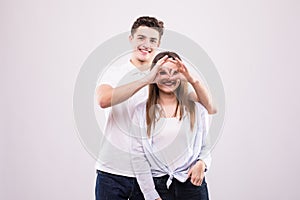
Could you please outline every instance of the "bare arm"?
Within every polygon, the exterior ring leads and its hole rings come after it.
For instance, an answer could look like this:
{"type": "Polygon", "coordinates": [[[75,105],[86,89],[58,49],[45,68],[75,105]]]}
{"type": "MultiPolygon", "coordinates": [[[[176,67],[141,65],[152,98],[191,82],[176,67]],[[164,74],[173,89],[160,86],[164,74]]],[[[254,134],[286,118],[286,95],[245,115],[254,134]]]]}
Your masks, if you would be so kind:
{"type": "Polygon", "coordinates": [[[105,84],[98,86],[96,93],[97,93],[97,101],[101,108],[106,108],[120,103],[126,100],[134,94],[143,87],[149,84],[146,79],[142,79],[114,88],[107,84],[105,84]]]}
{"type": "Polygon", "coordinates": [[[213,106],[212,100],[209,95],[207,89],[203,86],[205,85],[201,84],[199,80],[195,80],[190,82],[194,89],[196,93],[191,93],[190,95],[191,99],[192,99],[202,104],[207,110],[209,114],[213,114],[217,113],[217,109],[213,106]]]}
{"type": "Polygon", "coordinates": [[[184,76],[187,80],[193,87],[195,91],[195,93],[191,93],[190,96],[191,99],[200,103],[206,108],[209,114],[215,114],[217,111],[212,102],[212,99],[209,94],[208,91],[202,83],[191,75],[186,67],[183,63],[183,62],[176,58],[177,63],[179,68],[179,70],[184,76]]]}
{"type": "Polygon", "coordinates": [[[96,92],[97,98],[97,102],[100,107],[105,108],[118,104],[126,100],[136,93],[138,91],[145,86],[154,82],[157,72],[160,66],[166,61],[167,57],[168,56],[165,56],[158,61],[156,65],[147,76],[139,80],[120,86],[114,88],[111,86],[107,84],[103,84],[97,87],[96,92]]]}

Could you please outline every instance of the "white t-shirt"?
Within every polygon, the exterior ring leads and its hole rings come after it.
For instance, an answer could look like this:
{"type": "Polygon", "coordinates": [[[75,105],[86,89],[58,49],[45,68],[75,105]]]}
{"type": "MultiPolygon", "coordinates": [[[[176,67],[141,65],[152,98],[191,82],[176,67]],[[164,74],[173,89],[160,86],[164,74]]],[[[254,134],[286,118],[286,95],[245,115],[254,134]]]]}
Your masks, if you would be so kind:
{"type": "MultiPolygon", "coordinates": [[[[130,128],[132,121],[131,119],[136,105],[145,101],[148,96],[148,87],[144,87],[127,100],[121,103],[106,109],[105,110],[107,118],[105,123],[104,136],[101,140],[99,154],[96,165],[96,169],[113,174],[131,177],[135,176],[132,168],[130,152],[131,149],[130,144],[131,139],[130,136],[130,128]]],[[[116,87],[138,80],[144,77],[147,72],[142,72],[135,67],[129,60],[128,62],[123,65],[111,66],[100,79],[100,84],[107,84],[115,88],[116,87]]]]}

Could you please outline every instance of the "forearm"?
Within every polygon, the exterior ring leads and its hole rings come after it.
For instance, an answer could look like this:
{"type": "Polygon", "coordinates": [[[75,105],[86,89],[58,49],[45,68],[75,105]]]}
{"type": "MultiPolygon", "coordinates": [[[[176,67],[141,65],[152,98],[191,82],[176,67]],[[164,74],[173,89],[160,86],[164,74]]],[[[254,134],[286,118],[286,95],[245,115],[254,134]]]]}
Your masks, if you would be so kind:
{"type": "Polygon", "coordinates": [[[131,82],[131,83],[116,87],[117,88],[108,87],[107,88],[102,90],[100,85],[100,89],[97,89],[97,95],[98,104],[103,108],[111,107],[112,106],[120,103],[128,99],[129,98],[139,90],[143,87],[151,83],[154,83],[158,71],[161,66],[165,63],[168,58],[167,54],[166,56],[165,56],[159,60],[150,72],[150,73],[143,78],[139,80],[131,82]]]}
{"type": "Polygon", "coordinates": [[[142,79],[135,81],[128,84],[117,87],[113,90],[112,95],[110,107],[111,106],[124,102],[122,101],[125,101],[132,96],[138,91],[145,86],[149,84],[148,83],[146,80],[142,79]]]}
{"type": "Polygon", "coordinates": [[[215,107],[213,105],[212,100],[208,92],[208,91],[203,84],[201,84],[199,80],[195,79],[192,79],[189,81],[190,83],[194,89],[196,93],[196,98],[195,100],[202,104],[207,110],[209,114],[215,114],[217,111],[215,107]]]}
{"type": "Polygon", "coordinates": [[[97,89],[97,100],[100,107],[105,108],[121,103],[129,98],[133,95],[139,90],[143,87],[149,84],[149,82],[145,79],[141,79],[124,85],[113,88],[109,85],[101,86],[97,89]]]}
{"type": "Polygon", "coordinates": [[[196,93],[197,94],[190,95],[190,98],[194,101],[196,101],[202,104],[207,110],[209,114],[214,114],[217,112],[213,105],[211,97],[209,95],[208,91],[204,86],[204,85],[200,83],[199,79],[195,78],[189,71],[186,66],[182,63],[182,61],[177,58],[176,59],[178,67],[179,65],[179,70],[181,73],[185,78],[193,87],[196,93]]]}

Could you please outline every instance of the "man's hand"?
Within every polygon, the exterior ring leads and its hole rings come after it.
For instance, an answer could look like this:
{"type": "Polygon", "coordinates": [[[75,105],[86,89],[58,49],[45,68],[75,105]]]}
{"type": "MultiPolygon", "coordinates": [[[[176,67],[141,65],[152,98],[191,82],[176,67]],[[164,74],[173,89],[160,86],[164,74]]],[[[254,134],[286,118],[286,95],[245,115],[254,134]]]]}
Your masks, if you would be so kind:
{"type": "Polygon", "coordinates": [[[201,186],[204,176],[205,167],[206,167],[204,162],[201,160],[198,161],[194,164],[196,165],[193,165],[190,169],[188,173],[188,177],[192,178],[191,179],[191,183],[197,186],[201,186]]]}
{"type": "Polygon", "coordinates": [[[168,59],[168,55],[166,55],[159,60],[157,62],[153,68],[150,72],[145,78],[145,79],[149,85],[150,84],[155,83],[156,81],[157,74],[160,68],[168,59]]]}

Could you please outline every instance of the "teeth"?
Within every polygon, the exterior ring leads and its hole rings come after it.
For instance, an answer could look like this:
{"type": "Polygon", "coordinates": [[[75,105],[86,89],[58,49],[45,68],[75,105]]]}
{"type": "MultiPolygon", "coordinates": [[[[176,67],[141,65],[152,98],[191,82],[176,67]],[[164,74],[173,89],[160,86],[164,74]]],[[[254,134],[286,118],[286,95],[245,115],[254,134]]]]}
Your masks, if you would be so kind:
{"type": "Polygon", "coordinates": [[[176,81],[172,80],[174,81],[161,81],[164,83],[176,83],[176,81]]]}
{"type": "Polygon", "coordinates": [[[150,53],[152,51],[144,49],[140,49],[140,51],[147,53],[150,53]]]}
{"type": "Polygon", "coordinates": [[[176,81],[162,81],[161,83],[168,86],[175,85],[176,83],[176,81]]]}

